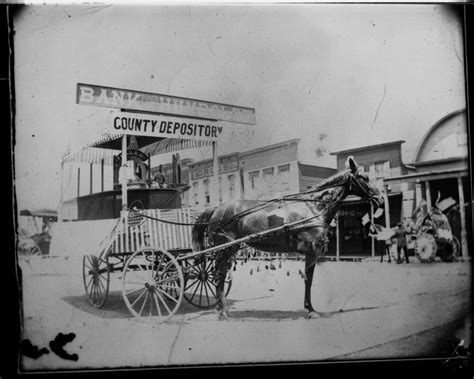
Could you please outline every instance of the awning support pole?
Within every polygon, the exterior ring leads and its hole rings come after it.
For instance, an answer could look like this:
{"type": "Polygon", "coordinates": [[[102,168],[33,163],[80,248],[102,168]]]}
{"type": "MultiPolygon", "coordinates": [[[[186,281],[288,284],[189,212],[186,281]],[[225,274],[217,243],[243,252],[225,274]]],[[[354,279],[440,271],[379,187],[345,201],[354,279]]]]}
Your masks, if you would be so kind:
{"type": "Polygon", "coordinates": [[[101,164],[101,192],[104,192],[104,160],[102,157],[101,164]]]}
{"type": "Polygon", "coordinates": [[[77,197],[81,196],[80,195],[80,167],[78,167],[77,176],[78,180],[77,178],[77,197]]]}
{"type": "Polygon", "coordinates": [[[211,194],[211,203],[218,205],[219,203],[219,177],[218,162],[217,145],[217,141],[213,141],[212,143],[213,161],[213,190],[211,194]]]}
{"type": "Polygon", "coordinates": [[[60,200],[58,208],[58,221],[60,224],[63,220],[62,212],[64,195],[63,190],[64,192],[64,183],[63,185],[64,177],[64,172],[63,174],[64,166],[64,161],[61,161],[60,182],[60,200]]]}
{"type": "Polygon", "coordinates": [[[91,195],[93,192],[93,163],[90,163],[90,191],[89,191],[91,195]]]}
{"type": "Polygon", "coordinates": [[[339,212],[337,212],[336,217],[336,261],[339,261],[340,253],[340,244],[339,237],[340,239],[339,226],[339,212]]]}
{"type": "Polygon", "coordinates": [[[122,201],[122,211],[126,210],[127,206],[127,135],[123,135],[122,138],[122,152],[121,157],[122,163],[121,161],[122,173],[121,181],[122,201]]]}

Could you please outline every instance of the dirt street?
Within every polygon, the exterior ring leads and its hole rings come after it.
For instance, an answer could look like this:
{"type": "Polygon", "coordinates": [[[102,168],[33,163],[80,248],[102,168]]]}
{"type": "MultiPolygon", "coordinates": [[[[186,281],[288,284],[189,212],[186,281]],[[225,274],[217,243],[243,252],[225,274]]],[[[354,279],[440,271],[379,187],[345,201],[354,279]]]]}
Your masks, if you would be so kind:
{"type": "Polygon", "coordinates": [[[179,311],[171,320],[161,324],[148,323],[131,316],[121,297],[119,273],[112,274],[109,298],[103,309],[96,309],[89,305],[84,295],[81,257],[34,259],[23,266],[24,339],[28,339],[39,348],[49,348],[49,342],[59,334],[74,333],[76,337],[63,348],[68,352],[78,354],[78,361],[64,359],[51,352],[36,359],[23,356],[22,363],[25,370],[139,367],[193,364],[305,361],[336,359],[370,359],[397,357],[435,357],[460,339],[468,340],[470,335],[470,291],[471,275],[470,262],[420,264],[415,262],[409,264],[381,263],[376,260],[359,262],[323,262],[316,267],[312,293],[313,305],[319,313],[319,318],[307,320],[303,304],[303,280],[299,272],[304,266],[303,262],[285,261],[274,270],[265,268],[266,262],[238,263],[233,275],[233,287],[228,297],[231,314],[230,321],[219,320],[216,311],[202,311],[184,301],[179,311]]]}

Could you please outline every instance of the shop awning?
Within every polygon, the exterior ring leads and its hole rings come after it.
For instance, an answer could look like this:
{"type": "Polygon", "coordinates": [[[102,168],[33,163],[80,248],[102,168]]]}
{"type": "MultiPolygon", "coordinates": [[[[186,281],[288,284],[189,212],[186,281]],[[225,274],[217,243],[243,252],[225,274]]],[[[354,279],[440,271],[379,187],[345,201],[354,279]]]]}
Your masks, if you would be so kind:
{"type": "Polygon", "coordinates": [[[404,175],[394,177],[384,178],[384,185],[391,184],[391,185],[412,182],[419,182],[424,181],[445,179],[461,177],[468,176],[468,170],[463,168],[458,169],[442,170],[432,170],[430,171],[404,175]]]}
{"type": "MultiPolygon", "coordinates": [[[[114,161],[114,156],[120,153],[121,149],[121,141],[122,135],[106,133],[101,135],[94,141],[78,152],[63,155],[62,163],[86,163],[101,164],[103,160],[104,165],[112,166],[114,161]]],[[[140,136],[129,136],[127,143],[128,147],[139,150],[148,155],[152,156],[190,149],[199,148],[213,144],[209,141],[185,139],[175,139],[140,136]]]]}

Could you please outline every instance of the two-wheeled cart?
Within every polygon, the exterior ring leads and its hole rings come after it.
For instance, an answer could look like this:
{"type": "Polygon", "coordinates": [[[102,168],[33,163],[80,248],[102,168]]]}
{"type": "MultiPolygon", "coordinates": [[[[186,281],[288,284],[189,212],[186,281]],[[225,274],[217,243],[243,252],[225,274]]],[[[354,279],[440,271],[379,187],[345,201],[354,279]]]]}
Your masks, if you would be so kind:
{"type": "MultiPolygon", "coordinates": [[[[150,230],[146,222],[136,221],[142,218],[154,219],[148,215],[149,211],[138,212],[130,211],[131,217],[120,219],[104,243],[99,255],[86,255],[83,259],[83,279],[88,298],[94,306],[100,308],[106,303],[112,273],[121,272],[122,288],[122,297],[127,307],[134,316],[150,318],[157,322],[165,321],[175,314],[179,309],[183,299],[201,309],[211,309],[217,304],[216,285],[214,278],[214,266],[217,255],[227,249],[265,238],[283,233],[291,228],[302,227],[311,222],[312,217],[253,234],[213,247],[200,251],[192,251],[192,249],[166,249],[158,245],[147,243],[147,234],[150,230]],[[118,240],[123,237],[124,231],[131,235],[143,236],[136,250],[128,252],[116,250],[118,240]]],[[[190,228],[192,223],[174,223],[175,229],[170,229],[171,233],[183,232],[182,228],[190,228]]],[[[232,285],[231,271],[229,271],[224,290],[228,294],[232,285]]]]}

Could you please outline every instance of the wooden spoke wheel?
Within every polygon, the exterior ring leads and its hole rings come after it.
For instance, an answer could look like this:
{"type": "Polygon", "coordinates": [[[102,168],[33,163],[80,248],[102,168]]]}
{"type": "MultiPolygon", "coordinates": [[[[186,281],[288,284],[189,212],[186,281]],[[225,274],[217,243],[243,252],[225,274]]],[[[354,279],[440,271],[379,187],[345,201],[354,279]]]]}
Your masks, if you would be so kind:
{"type": "Polygon", "coordinates": [[[183,296],[184,282],[183,276],[180,265],[174,257],[168,252],[164,250],[151,248],[146,248],[135,252],[127,261],[123,269],[122,282],[122,295],[126,305],[132,314],[137,317],[155,317],[161,322],[168,319],[177,312],[182,301],[183,296]]]}
{"type": "Polygon", "coordinates": [[[437,248],[435,239],[433,235],[427,233],[423,233],[417,237],[415,244],[415,253],[420,262],[425,263],[429,263],[434,261],[436,253],[437,248]]]}
{"type": "MultiPolygon", "coordinates": [[[[215,274],[215,259],[203,257],[200,257],[191,262],[184,261],[183,265],[186,271],[185,278],[184,297],[188,302],[201,309],[211,309],[217,305],[216,283],[215,274]]],[[[227,296],[230,291],[232,283],[231,272],[229,269],[224,285],[225,296],[227,296]]]]}
{"type": "Polygon", "coordinates": [[[21,238],[19,242],[18,243],[18,252],[20,257],[26,260],[28,260],[33,256],[37,255],[41,255],[41,250],[34,240],[33,238],[21,238]]]}
{"type": "Polygon", "coordinates": [[[458,239],[454,236],[453,235],[453,239],[451,241],[447,241],[442,254],[440,254],[441,260],[444,262],[454,262],[459,257],[460,253],[460,244],[458,239]]]}
{"type": "Polygon", "coordinates": [[[38,245],[37,245],[33,239],[23,239],[25,240],[20,241],[18,245],[18,248],[19,256],[26,261],[30,261],[28,260],[33,256],[37,256],[41,255],[41,250],[38,245]]]}
{"type": "Polygon", "coordinates": [[[108,296],[110,280],[110,271],[107,259],[100,259],[93,255],[85,255],[83,258],[83,280],[86,293],[91,304],[97,308],[101,308],[105,303],[108,296]]]}

